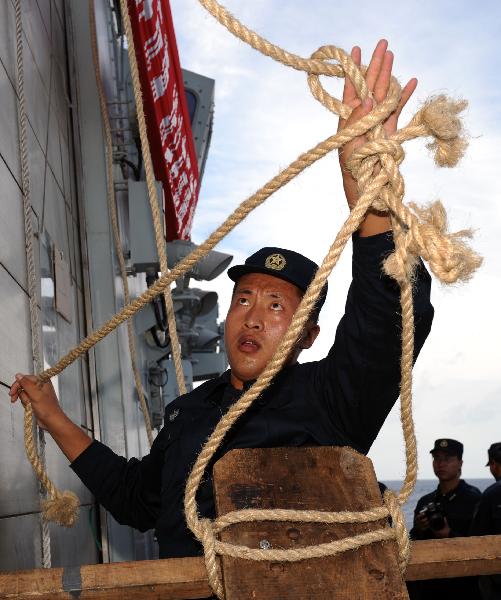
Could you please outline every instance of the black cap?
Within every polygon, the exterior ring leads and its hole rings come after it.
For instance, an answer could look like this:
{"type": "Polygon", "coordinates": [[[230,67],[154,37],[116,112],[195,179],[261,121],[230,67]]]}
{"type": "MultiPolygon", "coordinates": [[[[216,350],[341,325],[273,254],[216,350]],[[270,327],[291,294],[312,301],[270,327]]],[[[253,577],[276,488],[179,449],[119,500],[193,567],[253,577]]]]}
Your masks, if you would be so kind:
{"type": "Polygon", "coordinates": [[[498,443],[493,443],[488,450],[488,461],[486,465],[488,467],[491,461],[495,461],[496,463],[501,464],[501,442],[496,442],[498,443]]]}
{"type": "Polygon", "coordinates": [[[434,448],[430,450],[430,453],[443,452],[447,454],[456,456],[460,459],[462,459],[463,453],[464,448],[462,443],[456,440],[452,439],[444,438],[435,440],[434,448]]]}
{"type": "MultiPolygon", "coordinates": [[[[318,265],[306,257],[296,252],[289,250],[276,247],[266,247],[259,250],[247,258],[244,265],[237,265],[230,268],[227,272],[230,279],[236,282],[244,275],[250,273],[264,273],[279,278],[295,285],[304,293],[313,279],[318,269],[318,265]]],[[[316,307],[319,312],[325,300],[327,293],[327,281],[317,300],[316,307]]]]}

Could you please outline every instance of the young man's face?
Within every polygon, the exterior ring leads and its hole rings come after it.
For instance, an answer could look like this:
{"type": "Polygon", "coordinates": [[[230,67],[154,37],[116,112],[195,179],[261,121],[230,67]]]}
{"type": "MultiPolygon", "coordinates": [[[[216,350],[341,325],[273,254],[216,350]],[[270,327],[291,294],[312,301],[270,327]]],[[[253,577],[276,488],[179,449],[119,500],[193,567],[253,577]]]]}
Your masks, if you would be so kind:
{"type": "Polygon", "coordinates": [[[433,466],[434,472],[440,481],[451,481],[460,477],[462,462],[457,456],[448,454],[445,452],[437,451],[433,453],[433,466]]]}
{"type": "MultiPolygon", "coordinates": [[[[301,300],[302,294],[297,286],[273,276],[259,273],[251,273],[243,276],[237,281],[225,324],[225,344],[231,370],[231,382],[238,389],[242,389],[244,382],[256,379],[265,368],[272,357],[281,339],[286,331],[301,300]]],[[[318,333],[319,329],[317,325],[309,324],[306,328],[300,344],[287,360],[289,364],[296,360],[300,350],[311,346],[318,333]]]]}

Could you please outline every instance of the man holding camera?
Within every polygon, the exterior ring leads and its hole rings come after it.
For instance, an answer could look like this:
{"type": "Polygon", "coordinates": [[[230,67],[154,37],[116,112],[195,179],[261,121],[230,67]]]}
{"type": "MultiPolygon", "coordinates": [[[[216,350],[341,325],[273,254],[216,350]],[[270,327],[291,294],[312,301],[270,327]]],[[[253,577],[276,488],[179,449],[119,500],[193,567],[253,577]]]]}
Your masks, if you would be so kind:
{"type": "MultiPolygon", "coordinates": [[[[433,470],[439,480],[439,484],[436,490],[420,498],[417,504],[414,515],[414,525],[410,533],[412,539],[419,540],[468,536],[474,512],[481,496],[480,490],[461,479],[463,444],[455,439],[442,438],[435,441],[434,447],[430,452],[433,457],[433,470]]],[[[417,582],[409,590],[413,600],[422,599],[431,600],[448,598],[473,600],[479,598],[478,581],[476,577],[440,579],[417,582]]]]}

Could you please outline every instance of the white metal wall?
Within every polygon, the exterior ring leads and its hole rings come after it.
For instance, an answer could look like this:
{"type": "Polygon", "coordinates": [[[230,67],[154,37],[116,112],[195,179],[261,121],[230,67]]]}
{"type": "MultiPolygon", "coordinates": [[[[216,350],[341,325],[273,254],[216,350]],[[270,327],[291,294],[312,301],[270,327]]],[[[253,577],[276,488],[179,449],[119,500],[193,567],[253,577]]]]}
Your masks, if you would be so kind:
{"type": "MultiPolygon", "coordinates": [[[[70,268],[72,316],[69,322],[54,310],[50,291],[39,289],[40,322],[44,325],[44,358],[50,365],[78,343],[90,329],[96,329],[123,305],[123,296],[110,231],[107,205],[104,144],[91,54],[87,0],[22,0],[23,14],[25,84],[34,231],[33,241],[39,261],[38,273],[45,275],[52,246],[61,251],[70,268]]],[[[27,284],[16,103],[14,0],[0,0],[0,417],[0,570],[15,570],[41,566],[41,539],[38,485],[23,451],[23,409],[9,403],[8,388],[17,371],[32,372],[31,339],[27,284]]],[[[62,406],[71,419],[119,453],[128,457],[142,455],[149,449],[131,373],[126,334],[123,327],[103,340],[90,354],[69,367],[55,381],[62,406]]],[[[49,474],[59,488],[75,490],[82,504],[80,520],[72,530],[51,525],[52,567],[95,563],[101,559],[96,541],[103,541],[102,559],[116,561],[155,557],[152,535],[142,535],[118,524],[101,511],[101,531],[97,531],[93,498],[69,469],[67,461],[47,435],[47,459],[49,474]]],[[[111,103],[119,97],[115,70],[116,50],[112,46],[110,1],[95,0],[99,47],[105,87],[111,103]]],[[[132,296],[143,290],[144,282],[129,278],[132,296]]]]}
{"type": "MultiPolygon", "coordinates": [[[[8,387],[17,371],[32,372],[31,337],[27,290],[27,283],[16,104],[15,41],[14,7],[11,0],[1,0],[0,6],[0,340],[0,569],[19,569],[40,566],[40,530],[38,486],[24,453],[22,420],[23,408],[9,403],[8,387]]],[[[71,323],[55,312],[56,335],[44,336],[46,356],[61,356],[74,346],[84,333],[84,297],[79,237],[79,215],[77,201],[70,106],[71,99],[67,71],[65,8],[62,0],[23,0],[24,63],[29,143],[30,173],[35,237],[33,241],[38,254],[39,240],[46,235],[61,252],[70,267],[71,279],[70,296],[73,304],[71,323]]],[[[81,516],[75,528],[67,530],[51,524],[51,546],[53,567],[97,562],[98,553],[89,517],[92,498],[67,466],[67,461],[48,438],[47,457],[49,471],[57,486],[74,490],[82,501],[81,516]]],[[[86,361],[79,361],[65,371],[56,382],[64,409],[76,423],[91,431],[92,426],[86,361]]]]}

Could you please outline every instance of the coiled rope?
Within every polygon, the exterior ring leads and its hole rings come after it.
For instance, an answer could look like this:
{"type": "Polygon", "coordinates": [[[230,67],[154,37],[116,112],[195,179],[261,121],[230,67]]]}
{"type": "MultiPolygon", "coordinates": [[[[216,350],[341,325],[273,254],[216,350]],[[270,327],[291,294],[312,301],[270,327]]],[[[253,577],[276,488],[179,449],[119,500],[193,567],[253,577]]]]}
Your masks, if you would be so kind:
{"type": "MultiPolygon", "coordinates": [[[[398,82],[392,78],[387,98],[375,106],[371,112],[352,125],[331,136],[300,156],[246,200],[197,248],[141,295],[81,342],[53,367],[39,374],[39,382],[44,383],[60,372],[192,267],[254,209],[305,169],[333,150],[340,148],[355,137],[368,134],[369,142],[353,155],[348,166],[359,185],[360,197],[335,239],[296,311],[292,322],[271,361],[252,387],[235,403],[221,420],[200,453],[187,481],[185,496],[185,512],[188,525],[204,546],[210,583],[219,597],[224,595],[218,573],[216,553],[255,560],[291,561],[332,554],[379,540],[394,538],[398,541],[400,566],[403,571],[409,556],[409,543],[400,507],[413,491],[417,472],[417,455],[412,414],[412,365],[414,345],[413,329],[412,276],[417,257],[421,255],[435,275],[445,283],[468,280],[481,263],[481,258],[464,243],[470,232],[447,233],[445,209],[438,201],[425,208],[403,205],[404,183],[398,168],[404,157],[402,142],[421,137],[432,137],[430,148],[435,152],[435,162],[440,166],[454,166],[463,154],[466,144],[458,115],[466,106],[465,101],[455,102],[442,95],[431,99],[418,111],[409,124],[386,139],[382,124],[397,107],[401,92],[398,82]],[[385,506],[368,511],[348,513],[325,513],[318,511],[239,511],[214,522],[199,518],[196,501],[196,492],[206,468],[230,427],[266,388],[284,363],[305,324],[318,296],[347,242],[360,225],[370,208],[389,211],[393,224],[395,251],[385,262],[383,270],[400,285],[402,314],[401,417],[406,453],[406,478],[398,495],[388,490],[384,496],[385,506]],[[377,519],[392,515],[393,527],[313,547],[289,550],[258,550],[220,542],[214,536],[233,519],[258,520],[298,520],[317,519],[321,522],[362,522],[377,519]],[[375,165],[382,167],[377,174],[373,173],[375,165]]],[[[199,0],[203,6],[233,33],[263,53],[293,68],[306,71],[312,95],[331,111],[347,119],[352,110],[323,90],[318,78],[320,74],[350,78],[361,101],[368,97],[368,91],[363,76],[366,67],[358,67],[346,52],[333,46],[323,46],[308,59],[298,57],[275,46],[243,26],[215,1],[199,0]],[[338,65],[329,64],[327,60],[336,60],[338,65]]]]}

